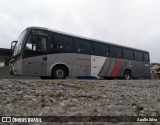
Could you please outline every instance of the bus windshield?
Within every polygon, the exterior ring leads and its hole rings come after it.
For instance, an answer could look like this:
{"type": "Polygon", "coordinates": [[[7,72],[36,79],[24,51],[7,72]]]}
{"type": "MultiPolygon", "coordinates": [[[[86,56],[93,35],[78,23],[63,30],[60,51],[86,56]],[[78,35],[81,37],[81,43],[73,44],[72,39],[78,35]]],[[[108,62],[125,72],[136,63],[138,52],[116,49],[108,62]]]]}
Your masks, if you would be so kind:
{"type": "Polygon", "coordinates": [[[27,30],[24,30],[20,35],[16,44],[15,47],[13,54],[13,58],[14,57],[20,53],[21,52],[22,44],[23,41],[27,32],[27,30]]]}

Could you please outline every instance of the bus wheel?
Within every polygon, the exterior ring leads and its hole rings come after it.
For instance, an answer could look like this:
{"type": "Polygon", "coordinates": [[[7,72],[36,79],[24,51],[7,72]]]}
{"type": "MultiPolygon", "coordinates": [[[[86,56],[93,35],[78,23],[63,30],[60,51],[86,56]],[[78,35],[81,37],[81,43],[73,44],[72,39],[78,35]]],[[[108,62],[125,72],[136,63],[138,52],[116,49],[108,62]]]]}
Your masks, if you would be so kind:
{"type": "Polygon", "coordinates": [[[52,71],[52,78],[55,79],[65,79],[67,75],[67,73],[65,67],[55,67],[52,71]]]}
{"type": "Polygon", "coordinates": [[[131,79],[131,74],[130,70],[125,70],[124,73],[124,79],[128,80],[131,79]]]}

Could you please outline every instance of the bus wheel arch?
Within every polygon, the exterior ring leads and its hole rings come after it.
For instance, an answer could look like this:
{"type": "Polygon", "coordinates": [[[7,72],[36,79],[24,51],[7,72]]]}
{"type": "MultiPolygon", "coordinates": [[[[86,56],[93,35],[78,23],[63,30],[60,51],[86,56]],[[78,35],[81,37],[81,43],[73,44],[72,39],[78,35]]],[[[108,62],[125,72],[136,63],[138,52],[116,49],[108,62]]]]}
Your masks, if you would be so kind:
{"type": "Polygon", "coordinates": [[[131,79],[132,75],[131,70],[129,69],[125,69],[123,74],[123,78],[127,80],[131,79]]]}
{"type": "Polygon", "coordinates": [[[64,64],[57,64],[53,66],[51,72],[51,78],[56,79],[65,79],[68,75],[69,77],[69,71],[68,67],[64,64]]]}

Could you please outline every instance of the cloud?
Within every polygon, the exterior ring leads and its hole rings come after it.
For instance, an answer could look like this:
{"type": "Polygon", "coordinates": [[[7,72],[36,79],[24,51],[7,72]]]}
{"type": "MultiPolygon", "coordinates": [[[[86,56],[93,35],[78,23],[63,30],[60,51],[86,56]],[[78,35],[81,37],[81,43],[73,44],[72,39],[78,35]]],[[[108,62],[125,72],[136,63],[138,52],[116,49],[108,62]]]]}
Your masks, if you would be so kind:
{"type": "Polygon", "coordinates": [[[32,26],[40,26],[62,31],[65,32],[83,36],[109,42],[117,43],[118,44],[132,47],[147,50],[150,52],[152,62],[160,62],[160,58],[157,57],[157,53],[159,53],[159,46],[158,48],[160,37],[159,38],[160,28],[160,18],[159,11],[160,1],[156,0],[131,0],[81,0],[78,1],[74,0],[47,0],[43,1],[37,0],[0,0],[0,17],[1,21],[0,26],[0,40],[1,48],[9,48],[11,41],[18,39],[19,34],[27,27],[32,26]]]}

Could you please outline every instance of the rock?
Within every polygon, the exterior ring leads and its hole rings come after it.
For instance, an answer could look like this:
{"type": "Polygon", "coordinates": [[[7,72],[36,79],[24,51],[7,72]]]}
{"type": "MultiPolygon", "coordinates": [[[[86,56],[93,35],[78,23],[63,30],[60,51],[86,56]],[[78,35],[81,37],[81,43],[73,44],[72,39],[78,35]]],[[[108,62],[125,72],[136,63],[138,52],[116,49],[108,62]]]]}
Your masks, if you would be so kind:
{"type": "Polygon", "coordinates": [[[65,105],[65,103],[60,103],[60,106],[64,107],[65,105]]]}

